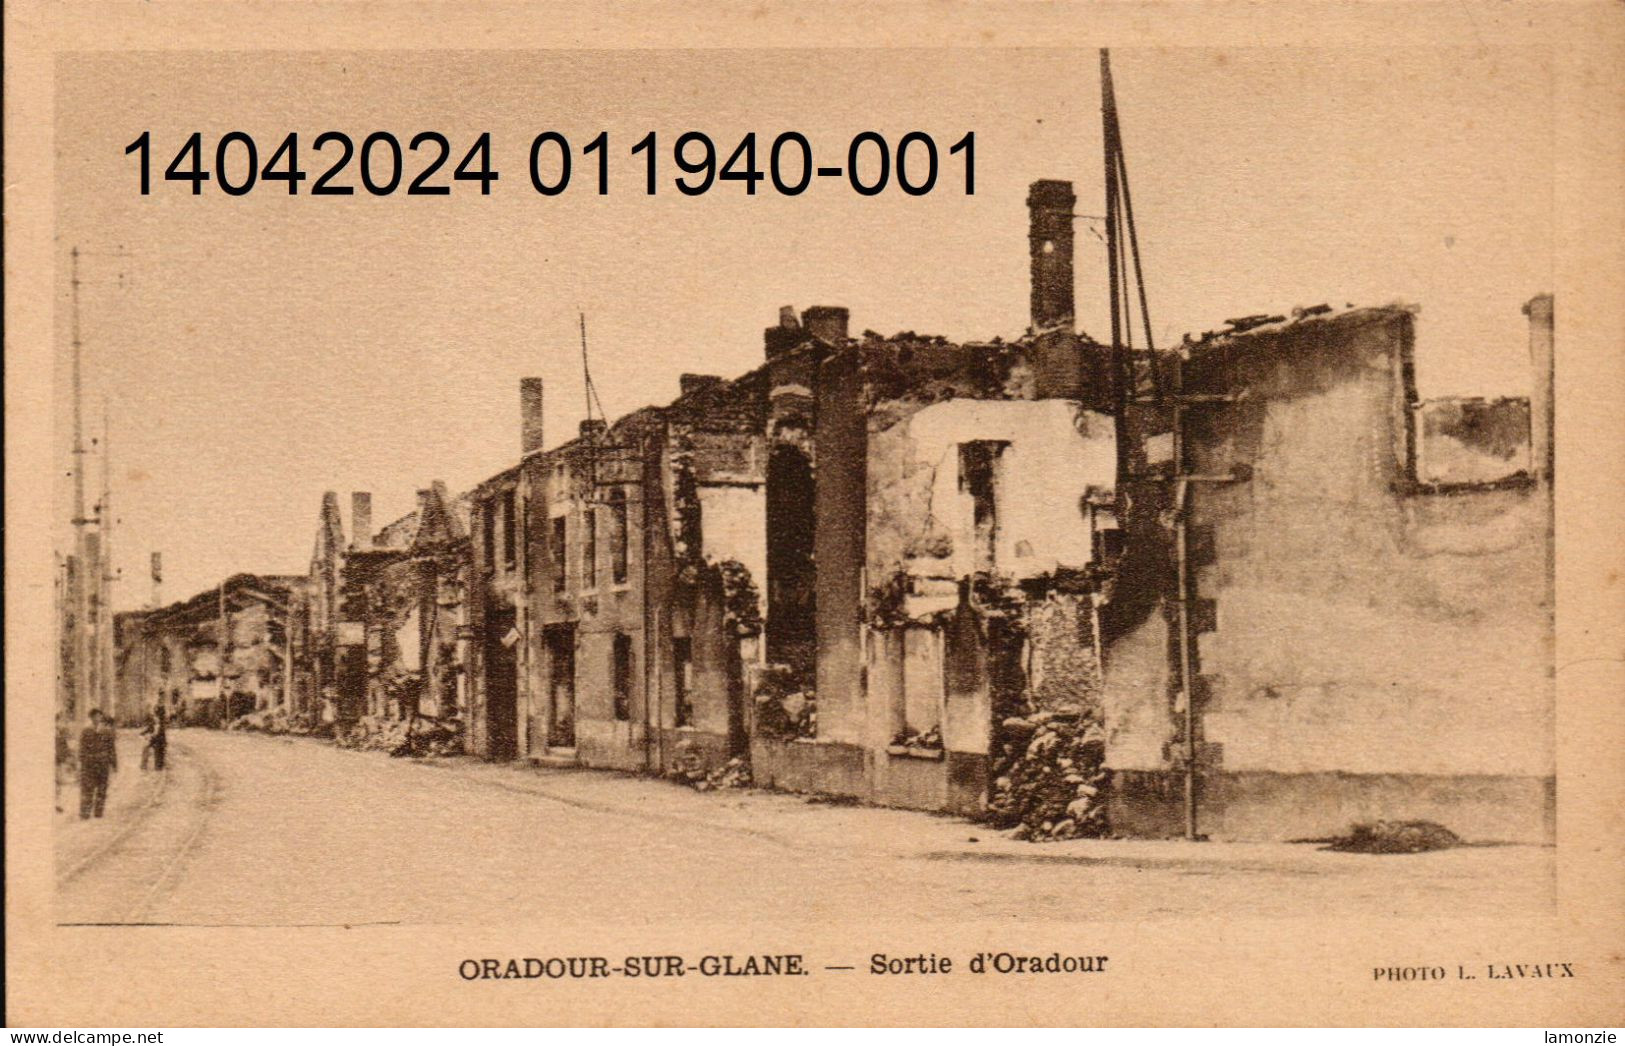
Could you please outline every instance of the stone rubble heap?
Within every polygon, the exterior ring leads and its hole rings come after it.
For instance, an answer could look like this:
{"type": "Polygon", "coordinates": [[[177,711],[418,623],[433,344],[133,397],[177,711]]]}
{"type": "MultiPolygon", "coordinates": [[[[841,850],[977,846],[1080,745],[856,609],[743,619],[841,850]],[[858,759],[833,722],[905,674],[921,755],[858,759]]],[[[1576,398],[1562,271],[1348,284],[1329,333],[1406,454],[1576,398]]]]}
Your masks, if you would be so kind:
{"type": "Polygon", "coordinates": [[[378,716],[364,716],[346,729],[335,732],[334,742],[342,747],[364,750],[384,751],[394,756],[445,756],[461,754],[463,750],[461,721],[455,719],[441,720],[420,716],[409,720],[378,716]]]}
{"type": "Polygon", "coordinates": [[[1353,824],[1350,834],[1329,840],[1329,849],[1336,851],[1366,853],[1414,853],[1451,848],[1463,845],[1462,840],[1448,828],[1431,821],[1379,821],[1353,824]]]}
{"type": "Polygon", "coordinates": [[[1104,737],[1097,720],[1061,713],[1041,712],[1028,716],[1007,718],[1002,724],[1000,750],[996,760],[993,793],[985,817],[994,827],[1015,829],[1011,838],[1035,841],[1101,837],[1108,833],[1105,800],[1107,773],[1103,768],[1104,737]]]}
{"type": "Polygon", "coordinates": [[[240,716],[226,724],[229,730],[282,734],[307,735],[319,732],[314,717],[307,715],[289,715],[281,710],[260,710],[240,716]]]}

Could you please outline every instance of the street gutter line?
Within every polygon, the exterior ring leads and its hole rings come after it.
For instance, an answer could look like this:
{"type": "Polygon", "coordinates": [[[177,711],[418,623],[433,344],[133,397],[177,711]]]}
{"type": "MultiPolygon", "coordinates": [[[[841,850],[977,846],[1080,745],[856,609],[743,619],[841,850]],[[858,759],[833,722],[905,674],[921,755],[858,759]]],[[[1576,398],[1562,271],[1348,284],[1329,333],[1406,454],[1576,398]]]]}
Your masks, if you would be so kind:
{"type": "Polygon", "coordinates": [[[188,749],[204,780],[197,804],[197,820],[192,830],[159,874],[148,891],[136,905],[129,910],[130,922],[139,923],[137,917],[148,909],[159,892],[200,840],[209,820],[210,811],[220,791],[218,774],[195,756],[195,750],[188,749]]]}
{"type": "Polygon", "coordinates": [[[146,822],[170,786],[170,771],[167,767],[162,771],[158,784],[146,801],[136,808],[129,821],[104,844],[93,851],[70,869],[57,875],[58,890],[70,884],[92,866],[120,846],[139,828],[146,822]]]}

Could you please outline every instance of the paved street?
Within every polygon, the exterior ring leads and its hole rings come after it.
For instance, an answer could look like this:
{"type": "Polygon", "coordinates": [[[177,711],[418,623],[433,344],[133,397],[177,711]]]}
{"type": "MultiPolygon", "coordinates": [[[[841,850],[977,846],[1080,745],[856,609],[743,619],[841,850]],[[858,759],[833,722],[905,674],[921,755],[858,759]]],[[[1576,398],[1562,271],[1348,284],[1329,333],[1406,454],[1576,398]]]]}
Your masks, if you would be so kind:
{"type": "Polygon", "coordinates": [[[1307,845],[1104,841],[1027,845],[961,820],[917,813],[811,803],[800,797],[748,791],[703,794],[665,782],[609,773],[489,765],[463,759],[417,761],[343,750],[317,740],[178,729],[171,734],[171,768],[163,775],[139,770],[138,738],[121,731],[120,763],[106,819],[79,821],[76,789],[64,787],[57,839],[60,923],[275,924],[468,924],[513,919],[619,923],[658,916],[711,922],[781,914],[799,919],[856,922],[881,911],[925,919],[1144,919],[1245,910],[1260,915],[1511,915],[1544,911],[1552,901],[1552,849],[1529,847],[1485,847],[1406,856],[1335,855],[1307,845]]]}

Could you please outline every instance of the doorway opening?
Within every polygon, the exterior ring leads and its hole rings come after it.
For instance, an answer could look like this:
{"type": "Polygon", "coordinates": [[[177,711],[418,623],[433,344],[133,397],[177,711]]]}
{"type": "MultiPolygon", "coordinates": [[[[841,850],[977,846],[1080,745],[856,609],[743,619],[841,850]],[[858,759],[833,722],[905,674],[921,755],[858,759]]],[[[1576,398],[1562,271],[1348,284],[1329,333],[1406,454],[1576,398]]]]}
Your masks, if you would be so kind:
{"type": "Polygon", "coordinates": [[[576,626],[572,623],[549,626],[543,630],[548,656],[549,712],[547,745],[551,748],[574,748],[576,743],[575,718],[575,682],[576,626]]]}
{"type": "Polygon", "coordinates": [[[516,758],[518,733],[517,684],[518,644],[513,639],[517,619],[516,610],[509,606],[494,606],[487,610],[484,648],[488,758],[494,761],[508,761],[516,758]]]}

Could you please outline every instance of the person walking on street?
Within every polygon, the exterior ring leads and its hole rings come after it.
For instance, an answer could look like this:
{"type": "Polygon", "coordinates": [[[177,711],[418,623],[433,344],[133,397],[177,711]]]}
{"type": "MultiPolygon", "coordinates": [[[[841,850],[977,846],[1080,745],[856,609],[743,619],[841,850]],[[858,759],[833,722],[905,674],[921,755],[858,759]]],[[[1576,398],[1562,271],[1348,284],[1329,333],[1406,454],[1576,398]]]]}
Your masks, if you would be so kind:
{"type": "Polygon", "coordinates": [[[140,732],[149,738],[143,750],[141,765],[143,770],[147,770],[150,757],[156,770],[164,771],[167,745],[167,714],[163,704],[158,703],[140,732]]]}
{"type": "Polygon", "coordinates": [[[110,776],[117,768],[116,734],[105,713],[98,709],[92,709],[89,714],[91,723],[81,732],[79,749],[80,771],[80,818],[103,817],[110,776]]]}

